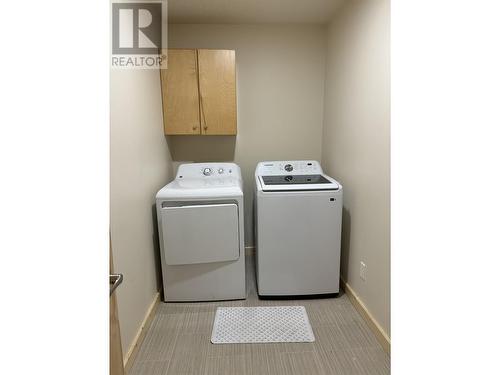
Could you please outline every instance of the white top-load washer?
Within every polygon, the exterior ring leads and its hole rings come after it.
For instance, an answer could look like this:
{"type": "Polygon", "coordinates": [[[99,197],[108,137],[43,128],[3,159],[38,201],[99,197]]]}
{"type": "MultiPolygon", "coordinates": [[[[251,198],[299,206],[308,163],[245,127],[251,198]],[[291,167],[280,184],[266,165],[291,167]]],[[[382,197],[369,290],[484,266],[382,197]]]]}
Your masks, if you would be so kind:
{"type": "Polygon", "coordinates": [[[305,161],[280,161],[262,162],[258,164],[255,173],[255,215],[256,267],[258,292],[260,296],[294,296],[324,294],[339,293],[341,224],[342,218],[342,186],[334,179],[324,174],[318,161],[307,160],[305,161]]]}
{"type": "Polygon", "coordinates": [[[193,163],[180,165],[175,180],[164,187],[156,194],[156,204],[159,232],[164,293],[164,301],[198,301],[240,299],[246,298],[245,281],[244,233],[243,216],[243,196],[241,170],[235,163],[193,163]]]}

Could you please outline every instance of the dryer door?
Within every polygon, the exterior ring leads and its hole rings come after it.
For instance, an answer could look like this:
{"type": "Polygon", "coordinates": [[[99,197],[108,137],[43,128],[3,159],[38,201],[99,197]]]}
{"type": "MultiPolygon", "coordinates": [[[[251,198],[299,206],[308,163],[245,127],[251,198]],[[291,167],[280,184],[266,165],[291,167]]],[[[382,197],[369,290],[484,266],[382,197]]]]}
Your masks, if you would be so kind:
{"type": "Polygon", "coordinates": [[[237,260],[240,256],[239,249],[238,208],[236,204],[214,204],[210,205],[199,205],[175,207],[165,207],[161,209],[161,224],[163,236],[163,245],[165,260],[168,265],[177,265],[201,263],[206,263],[237,260]]]}

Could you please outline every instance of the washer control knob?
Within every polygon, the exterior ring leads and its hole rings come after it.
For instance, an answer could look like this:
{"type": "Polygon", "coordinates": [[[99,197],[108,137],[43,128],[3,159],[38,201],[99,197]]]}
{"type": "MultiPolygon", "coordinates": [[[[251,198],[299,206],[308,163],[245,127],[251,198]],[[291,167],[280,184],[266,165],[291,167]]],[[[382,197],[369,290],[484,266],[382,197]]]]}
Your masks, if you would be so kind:
{"type": "Polygon", "coordinates": [[[208,176],[212,174],[212,169],[210,168],[204,168],[203,170],[203,174],[206,176],[208,176]]]}
{"type": "Polygon", "coordinates": [[[293,170],[293,166],[290,164],[286,164],[284,168],[287,172],[291,172],[293,170]]]}
{"type": "Polygon", "coordinates": [[[219,168],[218,171],[219,174],[221,174],[225,171],[224,170],[223,168],[219,168]]]}

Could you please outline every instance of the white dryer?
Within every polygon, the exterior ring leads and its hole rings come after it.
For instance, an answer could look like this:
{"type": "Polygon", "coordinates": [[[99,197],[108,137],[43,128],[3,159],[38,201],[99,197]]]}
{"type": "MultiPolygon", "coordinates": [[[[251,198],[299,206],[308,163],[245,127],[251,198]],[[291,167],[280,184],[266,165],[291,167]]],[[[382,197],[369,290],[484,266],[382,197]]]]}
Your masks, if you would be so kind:
{"type": "Polygon", "coordinates": [[[262,162],[258,164],[255,173],[255,214],[256,268],[258,292],[260,296],[294,296],[339,293],[341,224],[342,218],[342,186],[332,178],[324,174],[318,161],[307,160],[305,161],[280,161],[262,162]]]}
{"type": "Polygon", "coordinates": [[[240,169],[235,163],[195,163],[180,165],[175,180],[164,187],[156,194],[156,205],[159,230],[164,296],[165,301],[199,301],[241,299],[246,298],[245,281],[245,271],[242,179],[240,169]]]}

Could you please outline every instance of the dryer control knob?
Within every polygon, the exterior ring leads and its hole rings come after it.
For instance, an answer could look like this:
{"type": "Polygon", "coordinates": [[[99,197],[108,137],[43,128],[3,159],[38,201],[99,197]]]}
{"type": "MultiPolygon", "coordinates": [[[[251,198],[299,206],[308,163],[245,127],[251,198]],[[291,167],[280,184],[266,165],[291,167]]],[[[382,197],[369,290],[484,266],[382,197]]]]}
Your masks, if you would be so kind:
{"type": "Polygon", "coordinates": [[[225,171],[224,170],[223,168],[219,168],[218,171],[219,174],[221,174],[225,171]]]}
{"type": "Polygon", "coordinates": [[[206,176],[208,176],[212,174],[212,169],[210,168],[204,168],[203,173],[206,176]]]}
{"type": "Polygon", "coordinates": [[[290,164],[286,164],[284,168],[287,172],[291,172],[293,170],[293,166],[290,164]]]}

